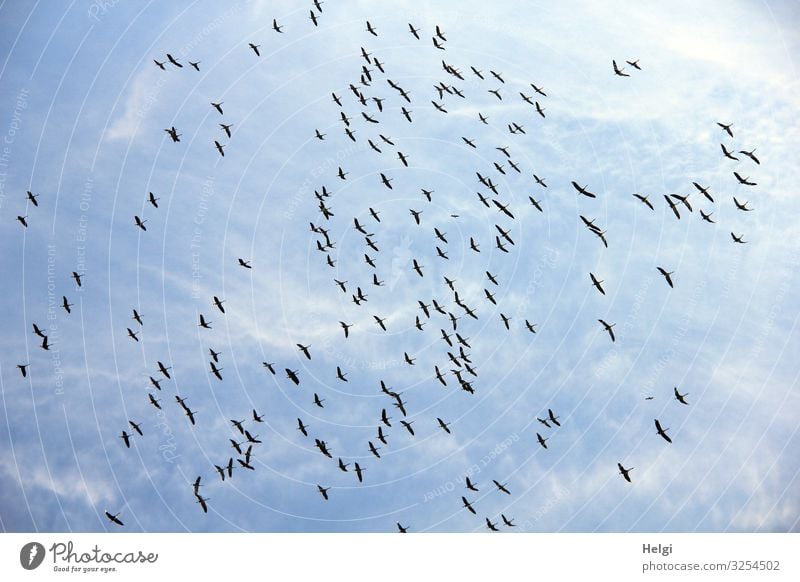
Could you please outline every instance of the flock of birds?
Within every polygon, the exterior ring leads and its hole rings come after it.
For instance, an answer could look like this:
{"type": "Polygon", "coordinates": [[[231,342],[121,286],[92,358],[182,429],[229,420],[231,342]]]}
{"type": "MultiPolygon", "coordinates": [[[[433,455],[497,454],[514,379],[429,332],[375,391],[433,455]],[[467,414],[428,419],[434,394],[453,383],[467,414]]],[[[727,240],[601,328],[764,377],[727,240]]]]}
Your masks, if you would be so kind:
{"type": "MultiPolygon", "coordinates": [[[[460,85],[471,74],[484,92],[501,101],[516,98],[530,106],[532,115],[544,124],[547,96],[544,87],[531,82],[528,87],[510,89],[501,72],[470,67],[468,74],[442,60],[444,79],[433,86],[433,99],[420,101],[388,75],[389,66],[362,47],[363,62],[346,88],[330,93],[343,138],[364,144],[379,155],[383,171],[375,171],[375,186],[394,190],[414,155],[399,150],[393,140],[380,129],[386,116],[399,114],[412,124],[417,114],[411,107],[424,108],[424,115],[448,115],[449,102],[469,99],[460,85]],[[393,157],[400,163],[396,172],[385,169],[393,157]],[[382,97],[377,87],[390,87],[392,97],[382,97]]],[[[445,291],[453,301],[417,300],[413,326],[419,333],[438,333],[442,362],[422,373],[447,388],[454,384],[466,394],[475,394],[479,375],[466,329],[479,317],[480,305],[460,292],[455,280],[445,276],[443,282],[430,281],[432,292],[445,291]]],[[[332,252],[337,248],[329,224],[341,219],[363,237],[363,265],[346,279],[332,278],[333,289],[351,297],[360,314],[369,311],[370,298],[365,289],[388,293],[379,272],[385,267],[378,240],[384,221],[402,221],[400,216],[385,216],[369,205],[359,216],[336,217],[332,191],[324,184],[314,191],[317,217],[310,221],[310,231],[322,265],[340,272],[332,252]]],[[[479,112],[474,126],[466,127],[463,146],[499,156],[490,168],[475,168],[478,190],[474,211],[497,211],[491,238],[496,250],[510,256],[517,246],[511,235],[517,211],[508,192],[503,192],[497,177],[512,172],[525,174],[511,147],[485,142],[478,130],[491,124],[488,116],[479,112]]],[[[418,431],[440,430],[449,436],[455,428],[444,410],[433,415],[434,419],[414,418],[412,403],[380,379],[380,389],[387,403],[375,412],[376,435],[363,446],[380,463],[382,448],[388,447],[391,431],[399,426],[413,438],[418,431]]],[[[230,422],[234,437],[228,439],[232,453],[209,469],[223,482],[232,479],[235,471],[254,472],[255,447],[262,443],[255,429],[266,420],[255,408],[230,422]]],[[[427,217],[435,214],[433,190],[419,183],[420,205],[409,209],[408,230],[420,237],[432,236],[437,261],[450,261],[449,240],[440,220],[429,227],[427,217]]],[[[537,324],[529,317],[518,323],[498,302],[497,295],[503,284],[497,275],[486,269],[481,300],[499,313],[495,326],[501,330],[537,334],[537,324]]],[[[335,457],[323,434],[313,435],[315,448],[331,462],[331,470],[351,474],[358,483],[365,481],[366,463],[335,457]]],[[[171,380],[171,367],[158,360],[149,376],[148,404],[162,410],[164,383],[171,380]]],[[[531,441],[546,450],[562,422],[554,410],[543,406],[547,414],[533,415],[542,427],[531,435],[531,441]]],[[[287,381],[301,390],[307,385],[298,369],[265,360],[262,365],[266,373],[279,377],[281,367],[287,381]]],[[[670,193],[662,197],[676,219],[694,211],[690,194],[670,193]]],[[[713,205],[717,203],[708,186],[691,182],[706,209],[698,208],[702,220],[715,225],[713,205]]],[[[542,176],[531,173],[531,186],[538,191],[526,200],[539,213],[545,212],[541,197],[551,187],[542,176]]],[[[135,439],[143,437],[142,421],[129,420],[118,436],[124,447],[130,448],[135,439]]],[[[756,164],[761,164],[753,151],[720,143],[724,158],[740,163],[737,153],[756,164]]],[[[475,481],[466,476],[464,495],[459,495],[462,508],[477,517],[476,503],[467,497],[480,489],[475,481]]],[[[173,395],[172,399],[193,426],[200,420],[189,396],[173,395]]],[[[581,224],[607,248],[610,234],[593,219],[580,215],[581,224]]],[[[138,343],[145,317],[134,307],[126,332],[131,341],[138,343]]],[[[208,373],[222,382],[221,351],[208,347],[208,373]]],[[[203,512],[209,512],[208,497],[201,496],[202,475],[186,486],[203,512]]],[[[420,257],[409,259],[408,274],[425,279],[430,266],[420,257]]],[[[600,195],[577,179],[570,182],[576,195],[591,202],[600,195]]],[[[502,513],[498,518],[484,517],[485,528],[498,532],[498,526],[515,527],[513,520],[502,513]]],[[[226,121],[218,124],[223,135],[230,140],[234,124],[226,119],[222,101],[209,104],[226,121]]],[[[365,319],[383,332],[390,332],[389,314],[369,313],[365,319]]],[[[184,68],[184,64],[168,52],[163,60],[153,59],[161,71],[184,68]]],[[[431,38],[434,51],[447,51],[445,30],[436,25],[431,38]]],[[[510,136],[527,133],[522,121],[508,119],[500,125],[510,136]]],[[[344,341],[360,331],[361,323],[338,321],[344,341]]],[[[676,272],[660,265],[657,270],[670,290],[677,284],[676,272]]],[[[315,0],[309,18],[315,27],[324,20],[322,2],[315,0]]],[[[214,294],[208,304],[222,317],[226,317],[226,301],[214,294]]],[[[335,488],[318,483],[315,490],[325,502],[335,498],[335,488]]],[[[615,343],[614,323],[598,317],[599,328],[615,343]]],[[[310,361],[314,352],[310,344],[296,341],[297,354],[310,361]]],[[[296,426],[301,439],[312,438],[310,425],[297,417],[296,426]]],[[[481,253],[481,233],[470,234],[468,252],[481,253]]],[[[589,271],[589,283],[605,297],[604,279],[589,271]]],[[[211,317],[201,312],[196,325],[205,332],[214,329],[211,317]]],[[[50,349],[46,331],[33,322],[33,331],[41,340],[41,349],[50,349]]],[[[652,212],[656,210],[649,196],[635,192],[631,195],[652,212]]],[[[618,474],[630,484],[633,468],[617,462],[618,474]]],[[[672,443],[660,420],[654,418],[655,434],[672,443]]],[[[399,348],[410,371],[417,365],[415,355],[399,348]]],[[[490,479],[499,494],[512,495],[507,483],[490,479]]],[[[736,208],[744,213],[753,210],[748,201],[732,198],[736,208]]],[[[28,212],[39,206],[39,196],[27,191],[28,212]]],[[[181,142],[179,130],[172,126],[164,130],[173,143],[181,142]]],[[[324,143],[336,139],[315,128],[312,138],[324,143]]],[[[673,399],[688,407],[687,394],[674,387],[673,399]]],[[[212,143],[220,156],[227,156],[222,135],[212,143]]],[[[757,184],[733,170],[736,183],[750,187],[757,184]]],[[[349,172],[340,166],[331,180],[347,181],[349,172]]],[[[147,231],[146,219],[135,214],[133,224],[142,231],[147,231]]],[[[367,20],[364,31],[371,37],[379,37],[379,30],[367,20]]],[[[612,59],[613,75],[621,77],[631,76],[612,59]]],[[[349,383],[348,372],[337,365],[336,380],[349,383]]],[[[314,391],[313,405],[324,410],[326,399],[314,391]]],[[[244,48],[260,59],[260,44],[250,43],[244,48]]],[[[732,124],[717,123],[724,134],[733,140],[732,124]]],[[[408,24],[408,34],[421,41],[421,29],[408,24]]],[[[253,270],[251,261],[237,256],[238,267],[253,270]]],[[[151,191],[145,200],[157,211],[158,198],[151,191]]],[[[119,515],[105,511],[108,520],[122,527],[119,515]]],[[[29,214],[16,216],[22,227],[29,227],[29,214]]],[[[745,244],[744,235],[730,232],[734,243],[745,244]]],[[[644,71],[637,59],[626,63],[637,72],[644,71]]],[[[61,305],[68,315],[72,306],[65,294],[61,305]]],[[[284,27],[274,19],[272,29],[284,35],[284,27]]],[[[17,366],[23,378],[28,375],[28,363],[17,366]]],[[[81,288],[83,275],[71,273],[76,285],[81,288]]],[[[200,72],[200,61],[187,61],[191,68],[200,72]]],[[[396,522],[399,532],[408,532],[409,526],[396,522]]],[[[458,220],[456,213],[446,219],[458,220]]]]}

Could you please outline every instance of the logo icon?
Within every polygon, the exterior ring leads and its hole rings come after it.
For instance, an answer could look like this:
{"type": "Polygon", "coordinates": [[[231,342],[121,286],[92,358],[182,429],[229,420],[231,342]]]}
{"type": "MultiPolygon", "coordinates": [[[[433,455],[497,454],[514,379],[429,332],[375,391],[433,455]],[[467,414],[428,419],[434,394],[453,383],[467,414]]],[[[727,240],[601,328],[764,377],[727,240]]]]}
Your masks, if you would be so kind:
{"type": "Polygon", "coordinates": [[[23,568],[27,570],[33,570],[40,566],[45,557],[45,549],[43,545],[37,542],[29,542],[23,546],[20,552],[20,562],[23,568]]]}

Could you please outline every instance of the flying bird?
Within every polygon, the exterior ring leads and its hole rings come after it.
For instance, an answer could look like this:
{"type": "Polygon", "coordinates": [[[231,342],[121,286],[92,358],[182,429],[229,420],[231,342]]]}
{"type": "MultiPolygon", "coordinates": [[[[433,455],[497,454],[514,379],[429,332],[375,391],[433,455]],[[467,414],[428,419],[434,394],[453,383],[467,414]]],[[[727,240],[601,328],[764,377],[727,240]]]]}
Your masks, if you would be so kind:
{"type": "Polygon", "coordinates": [[[634,469],[633,468],[625,469],[621,463],[618,463],[618,466],[619,472],[627,482],[631,483],[631,478],[630,480],[629,472],[634,469]]]}
{"type": "Polygon", "coordinates": [[[120,526],[124,526],[124,524],[119,518],[120,513],[114,514],[109,513],[111,512],[105,511],[105,514],[108,519],[113,523],[120,526]]]}
{"type": "Polygon", "coordinates": [[[546,441],[549,440],[542,437],[540,433],[537,432],[536,434],[539,444],[545,449],[547,449],[546,441]]]}
{"type": "Polygon", "coordinates": [[[594,274],[590,272],[589,274],[591,279],[592,283],[597,289],[601,294],[605,295],[605,291],[601,285],[604,281],[602,280],[598,280],[594,274]]]}
{"type": "Polygon", "coordinates": [[[652,203],[648,200],[648,196],[642,196],[644,195],[634,193],[633,196],[640,200],[641,202],[647,206],[652,210],[654,210],[652,203]]]}
{"type": "Polygon", "coordinates": [[[724,124],[717,121],[717,125],[721,128],[732,138],[734,137],[731,128],[733,124],[733,123],[728,124],[724,124]]]}
{"type": "Polygon", "coordinates": [[[755,147],[753,150],[747,151],[743,150],[739,150],[739,154],[740,153],[748,157],[757,164],[761,165],[760,164],[760,162],[758,158],[754,155],[755,149],[755,147]]]}
{"type": "Polygon", "coordinates": [[[678,387],[674,387],[674,395],[676,400],[685,405],[686,405],[690,404],[685,400],[685,398],[688,394],[689,393],[680,394],[680,393],[677,388],[678,387]]]}
{"type": "Polygon", "coordinates": [[[573,181],[571,183],[574,188],[581,194],[588,197],[592,198],[596,198],[596,195],[586,189],[586,186],[580,186],[577,182],[573,181]]]}
{"type": "Polygon", "coordinates": [[[668,272],[664,269],[661,267],[657,267],[657,269],[665,279],[670,288],[673,288],[673,282],[671,276],[675,272],[668,272]]]}
{"type": "Polygon", "coordinates": [[[469,510],[472,514],[476,514],[475,510],[472,506],[470,502],[465,498],[467,497],[462,496],[461,499],[462,499],[463,507],[469,510]]]}
{"type": "Polygon", "coordinates": [[[511,495],[510,491],[506,488],[506,484],[502,484],[498,482],[499,481],[493,479],[493,482],[498,489],[500,491],[508,495],[511,495]]]}
{"type": "Polygon", "coordinates": [[[630,75],[624,72],[624,68],[620,69],[617,64],[615,60],[612,60],[613,69],[615,74],[619,76],[629,77],[630,75]]]}
{"type": "Polygon", "coordinates": [[[615,342],[615,336],[612,328],[613,328],[615,324],[610,324],[601,319],[597,320],[603,325],[604,329],[608,332],[612,342],[615,342]]]}
{"type": "Polygon", "coordinates": [[[655,425],[657,430],[657,434],[659,435],[665,440],[669,443],[673,443],[670,437],[666,434],[667,429],[663,429],[658,419],[655,419],[655,425]]]}

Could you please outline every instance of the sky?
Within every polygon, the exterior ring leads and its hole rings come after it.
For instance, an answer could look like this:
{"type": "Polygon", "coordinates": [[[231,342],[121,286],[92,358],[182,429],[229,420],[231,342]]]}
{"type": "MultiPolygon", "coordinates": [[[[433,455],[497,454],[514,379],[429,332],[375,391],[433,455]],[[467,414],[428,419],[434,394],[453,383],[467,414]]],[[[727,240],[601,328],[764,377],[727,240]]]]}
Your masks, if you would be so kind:
{"type": "Polygon", "coordinates": [[[800,528],[798,401],[798,197],[800,178],[797,54],[800,8],[796,2],[553,3],[405,2],[326,1],[322,5],[244,0],[232,3],[4,2],[0,5],[0,270],[0,409],[0,529],[5,532],[130,531],[393,532],[480,532],[489,520],[506,532],[797,532],[800,528]],[[238,457],[229,440],[245,441],[230,420],[241,420],[254,437],[251,471],[238,466],[224,483],[213,468],[238,457]],[[210,373],[209,347],[220,353],[221,382],[210,373]],[[199,475],[209,512],[203,513],[191,486],[199,475]],[[663,198],[688,194],[692,212],[675,198],[678,220],[663,198]],[[381,382],[401,396],[407,416],[380,390],[381,382]],[[324,218],[315,194],[325,186],[331,218],[324,218]],[[582,215],[604,231],[608,247],[582,223],[582,215]],[[462,390],[453,371],[459,366],[475,393],[462,390]],[[175,396],[197,413],[192,427],[175,396]],[[334,458],[323,456],[313,439],[325,440],[334,458]],[[476,317],[458,305],[445,276],[476,317]],[[562,426],[543,426],[550,408],[562,426]],[[438,96],[439,82],[462,92],[438,96]],[[615,324],[613,343],[598,320],[615,324]],[[181,137],[175,144],[163,130],[174,126],[181,137]],[[301,384],[290,383],[284,369],[296,370],[301,384]],[[509,206],[513,219],[499,211],[492,199],[509,206]],[[355,218],[380,251],[370,250],[355,218]],[[655,433],[658,418],[673,443],[655,433]],[[603,294],[593,287],[589,273],[602,280],[603,294]],[[366,108],[356,98],[351,83],[368,99],[366,108]],[[499,228],[512,240],[498,249],[499,228]],[[49,338],[44,351],[33,323],[49,338]],[[525,134],[508,132],[510,122],[524,126],[525,134]],[[572,180],[597,195],[580,196],[572,180]],[[491,177],[496,195],[475,175],[491,177]],[[387,80],[409,92],[408,104],[387,80]],[[543,117],[519,93],[543,106],[543,117]],[[630,76],[614,75],[613,60],[630,76]],[[708,186],[709,201],[692,184],[708,186]],[[657,268],[671,272],[671,289],[657,268]],[[624,481],[617,464],[633,469],[624,481]],[[652,210],[632,194],[648,195],[652,210]],[[446,41],[431,42],[438,26],[446,41]],[[347,138],[343,112],[356,141],[347,138]],[[368,299],[355,305],[357,287],[368,299]],[[118,513],[122,528],[105,518],[118,513]],[[717,123],[731,123],[732,138],[717,123]],[[232,124],[229,139],[218,124],[232,124]],[[296,345],[309,345],[310,361],[296,345]],[[725,159],[720,144],[739,160],[725,159]]]}

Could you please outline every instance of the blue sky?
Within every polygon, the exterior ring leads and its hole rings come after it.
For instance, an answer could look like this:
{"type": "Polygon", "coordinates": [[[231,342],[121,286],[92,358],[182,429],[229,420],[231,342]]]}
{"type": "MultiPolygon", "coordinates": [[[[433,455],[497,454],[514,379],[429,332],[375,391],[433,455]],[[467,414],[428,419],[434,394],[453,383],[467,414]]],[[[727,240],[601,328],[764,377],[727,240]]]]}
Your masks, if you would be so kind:
{"type": "Polygon", "coordinates": [[[101,531],[117,529],[102,512],[120,513],[127,531],[395,531],[397,520],[414,531],[486,531],[484,519],[513,518],[519,532],[703,531],[708,532],[798,531],[798,334],[798,125],[798,5],[790,2],[679,3],[664,7],[620,3],[498,4],[489,12],[478,2],[327,2],[315,29],[305,7],[293,2],[182,3],[0,4],[0,85],[2,276],[0,384],[0,527],[5,531],[101,531]],[[439,329],[451,330],[447,316],[424,317],[416,302],[434,298],[455,314],[476,372],[474,395],[459,389],[439,329]],[[239,469],[223,484],[213,471],[234,453],[228,439],[238,436],[228,420],[248,418],[255,407],[267,422],[245,425],[264,442],[253,447],[255,472],[239,469]],[[383,113],[371,102],[366,109],[380,124],[367,123],[348,85],[359,80],[362,46],[383,63],[364,95],[385,98],[383,113]],[[476,172],[492,178],[516,219],[481,205],[476,172]],[[381,379],[403,396],[416,436],[399,426],[400,413],[379,389],[381,379]],[[308,222],[329,228],[336,265],[328,268],[308,222]],[[670,193],[689,194],[694,211],[675,219],[662,197],[670,193]],[[379,460],[370,454],[383,407],[393,418],[379,460]],[[466,96],[444,95],[445,115],[431,106],[439,81],[459,88],[466,96]],[[722,157],[720,142],[736,151],[754,149],[762,164],[722,157]],[[530,82],[543,88],[544,120],[518,94],[533,95],[530,82]],[[337,456],[366,468],[363,484],[335,467],[337,456]],[[313,193],[325,185],[335,217],[324,221],[313,193]],[[173,369],[159,393],[148,386],[160,360],[173,369]],[[210,513],[203,514],[193,497],[191,483],[200,474],[210,513]],[[495,247],[496,224],[507,230],[515,243],[506,255],[495,247]],[[222,383],[209,374],[208,348],[221,351],[222,383]],[[130,418],[143,426],[127,450],[119,437],[130,418]],[[642,70],[615,77],[612,62],[639,59],[642,70]],[[581,214],[605,228],[608,249],[582,225],[581,214]],[[472,320],[454,302],[445,275],[480,319],[472,320]],[[177,393],[198,413],[194,429],[173,399],[177,393]],[[372,252],[353,225],[356,216],[381,250],[372,252]],[[552,407],[562,427],[547,429],[537,422],[552,407]],[[374,258],[383,287],[373,286],[364,251],[374,258]],[[44,352],[31,324],[44,328],[54,347],[44,352]],[[588,185],[598,198],[578,197],[570,181],[588,185]],[[655,434],[654,418],[670,429],[671,446],[655,434]],[[597,320],[614,321],[617,341],[612,344],[597,320]],[[333,462],[313,447],[315,436],[330,444],[333,462]],[[410,92],[410,106],[385,82],[387,77],[410,92]],[[350,116],[357,142],[345,136],[340,111],[350,116]],[[439,24],[447,50],[436,50],[430,39],[439,24]],[[186,66],[157,69],[169,52],[186,66]],[[506,147],[523,172],[515,173],[497,147],[506,147]],[[711,187],[713,205],[694,189],[692,181],[711,187]],[[463,72],[462,82],[443,71],[441,59],[463,72]],[[604,280],[604,297],[591,286],[589,271],[604,280]],[[369,296],[361,306],[350,301],[357,285],[369,296]],[[435,381],[434,364],[447,371],[447,388],[435,381]],[[630,485],[617,473],[617,462],[632,468],[630,485]],[[299,370],[300,388],[289,382],[282,369],[299,370]],[[655,268],[674,270],[672,290],[655,268]],[[172,125],[183,135],[176,144],[162,130],[172,125]],[[738,185],[732,171],[751,178],[758,186],[738,185]],[[25,190],[38,194],[39,207],[26,206],[25,190]],[[480,492],[464,489],[464,474],[471,474],[480,492]],[[687,395],[688,407],[673,399],[674,385],[687,395]],[[162,399],[162,413],[148,403],[148,391],[162,399]],[[130,316],[134,307],[145,317],[141,331],[130,316]],[[214,294],[225,300],[225,316],[211,304],[214,294]],[[62,294],[75,304],[69,316],[60,307],[62,294]],[[310,427],[307,439],[296,430],[298,416],[310,427]],[[526,135],[509,134],[510,122],[522,123],[526,135]],[[85,275],[79,290],[69,275],[77,269],[85,275]],[[491,480],[509,484],[510,497],[496,490],[491,480]],[[414,258],[425,267],[422,279],[410,269],[414,258]],[[211,321],[212,330],[197,328],[199,313],[211,321]],[[653,212],[631,194],[649,194],[653,212]],[[134,214],[146,219],[146,233],[134,227],[134,214]],[[437,416],[452,424],[449,436],[437,426],[437,416]],[[462,507],[461,495],[473,502],[476,517],[462,507]],[[393,179],[391,191],[380,184],[380,171],[393,179]],[[318,494],[317,484],[331,488],[328,503],[318,494]],[[127,326],[141,332],[138,344],[127,337],[127,326]],[[701,220],[698,209],[713,213],[714,225],[701,220]],[[731,139],[715,124],[733,122],[731,139]],[[346,341],[338,321],[354,324],[346,341]],[[295,344],[312,345],[309,362],[295,344]],[[418,41],[408,31],[409,21],[422,30],[418,41]],[[158,210],[146,202],[148,191],[159,198],[158,210]],[[231,140],[217,125],[233,122],[231,140]],[[214,139],[226,145],[224,159],[216,153],[214,139]],[[729,233],[744,234],[745,245],[734,244],[729,233]],[[755,210],[737,211],[733,196],[755,210]],[[348,374],[346,384],[336,379],[336,366],[348,374]],[[372,316],[387,317],[383,333],[372,316]],[[275,361],[276,377],[260,365],[275,361]],[[408,209],[423,211],[418,226],[408,209]],[[348,281],[343,295],[332,279],[348,281]],[[496,307],[483,295],[496,290],[496,307]],[[419,189],[435,191],[429,204],[419,189]],[[507,332],[499,314],[513,318],[507,332]],[[29,363],[27,379],[15,366],[29,363]],[[223,116],[209,105],[222,100],[223,116]]]}

